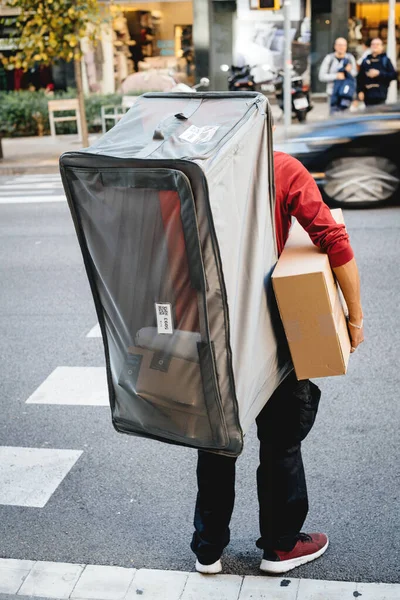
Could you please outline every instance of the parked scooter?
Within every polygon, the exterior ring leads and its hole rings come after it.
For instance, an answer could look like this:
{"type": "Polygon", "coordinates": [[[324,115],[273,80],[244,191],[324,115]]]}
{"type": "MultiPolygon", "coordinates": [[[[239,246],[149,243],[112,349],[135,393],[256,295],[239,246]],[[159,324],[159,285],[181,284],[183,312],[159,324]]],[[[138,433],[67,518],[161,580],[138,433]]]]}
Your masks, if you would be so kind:
{"type": "Polygon", "coordinates": [[[232,65],[230,69],[227,65],[222,65],[221,68],[222,71],[226,72],[230,70],[230,75],[228,78],[228,87],[229,91],[246,91],[248,90],[253,91],[255,88],[255,82],[254,77],[252,73],[252,67],[249,65],[245,65],[242,67],[232,65]]]}
{"type": "MultiPolygon", "coordinates": [[[[225,72],[230,71],[230,75],[228,79],[228,87],[230,91],[260,91],[263,93],[275,93],[279,106],[283,111],[283,106],[284,72],[275,70],[267,65],[258,65],[254,66],[246,65],[242,67],[222,65],[221,70],[225,72]]],[[[311,104],[308,86],[304,85],[301,77],[294,73],[291,79],[292,107],[293,114],[300,122],[304,122],[309,111],[313,108],[311,104]]]]}
{"type": "Polygon", "coordinates": [[[274,87],[273,81],[277,74],[277,72],[268,65],[258,65],[252,66],[248,65],[238,66],[233,65],[230,67],[227,65],[221,65],[221,71],[226,72],[230,72],[228,79],[228,89],[231,91],[236,91],[240,90],[249,91],[274,92],[275,88],[274,87]]]}
{"type": "MultiPolygon", "coordinates": [[[[304,85],[303,82],[302,77],[294,73],[291,79],[292,111],[294,115],[295,115],[299,122],[305,122],[308,113],[313,107],[310,100],[309,90],[309,86],[304,85]]],[[[275,94],[278,104],[282,111],[284,110],[284,72],[280,70],[274,82],[275,86],[275,94]]]]}

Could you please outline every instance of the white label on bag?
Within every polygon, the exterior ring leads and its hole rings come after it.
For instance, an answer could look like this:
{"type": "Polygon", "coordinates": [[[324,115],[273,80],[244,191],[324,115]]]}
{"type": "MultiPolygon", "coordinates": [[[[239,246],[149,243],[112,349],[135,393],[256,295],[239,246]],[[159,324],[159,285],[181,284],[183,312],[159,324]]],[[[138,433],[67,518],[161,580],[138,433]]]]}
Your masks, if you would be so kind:
{"type": "Polygon", "coordinates": [[[173,324],[171,304],[169,303],[155,303],[156,311],[157,326],[159,334],[173,334],[173,324]]]}
{"type": "Polygon", "coordinates": [[[178,138],[191,143],[204,143],[208,142],[212,139],[219,128],[219,126],[207,126],[200,128],[193,125],[186,129],[178,138]]]}

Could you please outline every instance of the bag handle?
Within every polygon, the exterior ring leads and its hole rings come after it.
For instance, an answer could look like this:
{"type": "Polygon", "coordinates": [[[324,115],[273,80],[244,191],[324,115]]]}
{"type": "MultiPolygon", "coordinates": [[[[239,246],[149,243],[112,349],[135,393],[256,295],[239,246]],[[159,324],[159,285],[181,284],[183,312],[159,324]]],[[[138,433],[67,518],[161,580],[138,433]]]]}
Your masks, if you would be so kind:
{"type": "Polygon", "coordinates": [[[152,140],[134,156],[137,158],[147,158],[157,150],[166,140],[166,136],[169,137],[181,126],[183,122],[187,121],[198,109],[203,101],[203,97],[193,97],[184,108],[182,112],[173,115],[166,118],[158,124],[154,131],[152,140]]]}

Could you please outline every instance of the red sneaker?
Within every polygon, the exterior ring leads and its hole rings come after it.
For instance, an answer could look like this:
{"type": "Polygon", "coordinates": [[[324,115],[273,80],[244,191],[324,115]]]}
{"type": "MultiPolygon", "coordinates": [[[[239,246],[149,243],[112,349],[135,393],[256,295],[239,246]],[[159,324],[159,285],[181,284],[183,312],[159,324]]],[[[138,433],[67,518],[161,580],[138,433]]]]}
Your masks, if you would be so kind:
{"type": "Polygon", "coordinates": [[[327,550],[329,543],[328,537],[322,533],[317,533],[307,534],[301,533],[297,542],[293,549],[289,551],[273,550],[275,551],[264,551],[264,555],[259,569],[270,574],[279,574],[284,573],[306,563],[310,562],[318,558],[327,550]]]}

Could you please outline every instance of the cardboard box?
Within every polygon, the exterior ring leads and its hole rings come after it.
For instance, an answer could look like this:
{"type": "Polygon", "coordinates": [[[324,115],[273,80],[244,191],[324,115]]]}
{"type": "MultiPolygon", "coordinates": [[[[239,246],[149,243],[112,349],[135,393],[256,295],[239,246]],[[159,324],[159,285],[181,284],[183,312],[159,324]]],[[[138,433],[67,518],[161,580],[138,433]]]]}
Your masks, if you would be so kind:
{"type": "MultiPolygon", "coordinates": [[[[272,276],[273,286],[295,369],[298,380],[304,379],[341,375],[346,374],[351,347],[341,293],[334,278],[327,255],[318,249],[297,221],[291,229],[289,237],[272,276]]],[[[344,223],[342,211],[338,209],[331,211],[337,223],[344,223]]]]}

